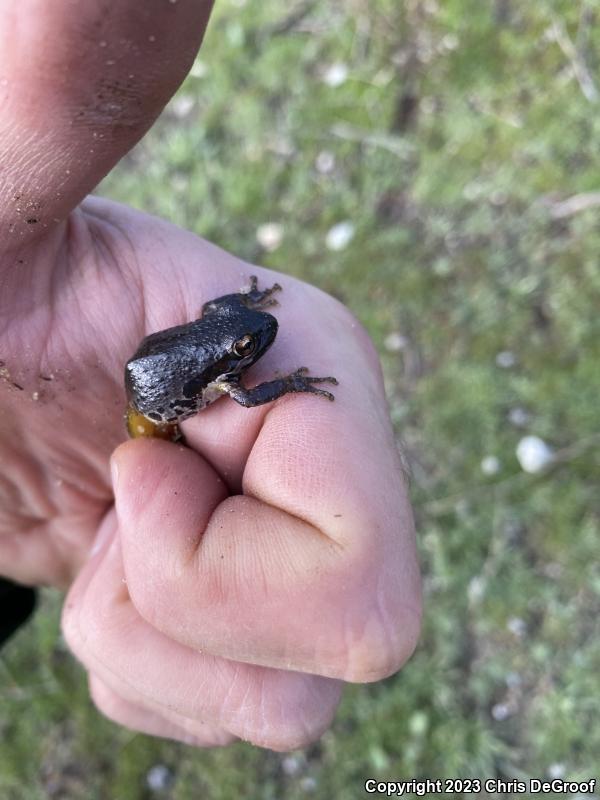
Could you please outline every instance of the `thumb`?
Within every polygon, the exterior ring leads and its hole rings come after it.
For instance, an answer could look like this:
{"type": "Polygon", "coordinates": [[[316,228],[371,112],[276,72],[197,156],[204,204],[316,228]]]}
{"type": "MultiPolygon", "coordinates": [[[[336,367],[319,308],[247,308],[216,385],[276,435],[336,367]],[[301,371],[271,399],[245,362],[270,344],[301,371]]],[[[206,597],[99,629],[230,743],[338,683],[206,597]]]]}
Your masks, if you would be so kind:
{"type": "MultiPolygon", "coordinates": [[[[204,530],[214,510],[227,496],[227,486],[212,467],[200,455],[186,447],[154,439],[141,439],[124,442],[113,453],[111,467],[115,496],[115,505],[121,538],[133,527],[141,532],[140,544],[135,553],[136,571],[147,575],[148,563],[157,561],[166,570],[172,562],[168,553],[181,550],[182,543],[175,538],[173,519],[190,531],[204,530]]],[[[195,548],[197,542],[195,538],[189,542],[190,548],[195,548]]]]}

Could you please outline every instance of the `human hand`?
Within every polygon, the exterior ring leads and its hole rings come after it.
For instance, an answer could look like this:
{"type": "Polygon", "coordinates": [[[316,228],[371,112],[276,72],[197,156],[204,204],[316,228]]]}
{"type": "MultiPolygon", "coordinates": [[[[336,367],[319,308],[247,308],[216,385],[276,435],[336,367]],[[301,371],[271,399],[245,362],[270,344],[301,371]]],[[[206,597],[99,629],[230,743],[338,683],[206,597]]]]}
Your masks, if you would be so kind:
{"type": "MultiPolygon", "coordinates": [[[[90,199],[64,217],[107,169],[140,136],[186,72],[200,37],[208,8],[182,2],[174,6],[152,0],[142,23],[120,3],[118,17],[105,18],[91,1],[80,3],[77,24],[72,31],[54,7],[45,24],[47,69],[34,70],[40,91],[10,83],[7,106],[12,120],[0,134],[3,148],[0,211],[3,232],[0,415],[0,485],[3,499],[0,523],[0,572],[23,582],[71,585],[62,621],[68,642],[89,672],[92,697],[107,715],[132,728],[201,744],[219,744],[238,736],[277,750],[310,742],[330,723],[344,681],[372,681],[396,671],[414,648],[419,622],[419,589],[411,517],[387,411],[376,353],[357,322],[337,301],[300,282],[249,265],[180,229],[104,200],[90,199]],[[305,394],[248,410],[225,398],[183,424],[189,449],[165,442],[139,440],[119,445],[112,459],[117,471],[112,484],[108,469],[110,454],[123,438],[123,365],[146,334],[195,318],[204,301],[240,289],[255,272],[262,286],[281,282],[280,331],[272,349],[249,373],[257,383],[306,363],[314,374],[333,374],[340,380],[334,404],[305,394]],[[75,87],[56,79],[90,30],[101,41],[130,40],[129,53],[139,74],[157,58],[142,47],[149,34],[159,38],[163,62],[161,89],[146,84],[133,101],[124,93],[119,111],[107,102],[98,121],[89,103],[94,79],[101,83],[94,60],[80,64],[75,87]],[[28,224],[16,202],[39,220],[28,224]],[[86,123],[79,127],[68,124],[82,112],[86,123]]],[[[40,2],[20,0],[8,20],[25,20],[45,13],[40,2]]],[[[0,52],[16,60],[25,43],[4,48],[0,52]]],[[[128,61],[119,65],[120,76],[134,70],[128,61]]]]}

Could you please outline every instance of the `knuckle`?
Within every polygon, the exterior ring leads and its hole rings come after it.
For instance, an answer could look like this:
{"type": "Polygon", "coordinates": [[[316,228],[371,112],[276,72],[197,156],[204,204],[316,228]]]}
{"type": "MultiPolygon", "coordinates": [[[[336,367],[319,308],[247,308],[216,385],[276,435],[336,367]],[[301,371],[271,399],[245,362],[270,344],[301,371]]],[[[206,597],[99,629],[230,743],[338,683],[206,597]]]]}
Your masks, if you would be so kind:
{"type": "Polygon", "coordinates": [[[94,675],[90,675],[89,682],[89,690],[91,699],[98,710],[106,717],[116,722],[122,722],[124,715],[124,702],[120,696],[94,675]]]}
{"type": "Polygon", "coordinates": [[[178,591],[164,575],[151,581],[140,574],[132,576],[128,575],[127,584],[130,599],[137,613],[154,628],[161,630],[167,625],[172,616],[169,612],[168,604],[164,599],[178,597],[178,591]]]}
{"type": "Polygon", "coordinates": [[[95,654],[103,652],[105,638],[104,629],[98,608],[93,604],[82,601],[72,601],[67,598],[62,610],[61,627],[65,641],[77,659],[87,666],[93,661],[95,654]]]}
{"type": "Polygon", "coordinates": [[[253,744],[278,751],[286,751],[305,746],[315,741],[330,726],[341,695],[341,684],[335,681],[305,673],[249,667],[240,664],[231,681],[230,690],[221,708],[221,724],[236,736],[253,744]]]}
{"type": "Polygon", "coordinates": [[[331,726],[337,703],[330,705],[325,703],[319,708],[312,706],[308,709],[290,699],[282,700],[276,696],[272,698],[266,698],[264,707],[259,712],[249,716],[239,734],[241,738],[255,745],[280,752],[285,752],[305,747],[318,739],[331,726]]]}
{"type": "Polygon", "coordinates": [[[365,566],[354,567],[354,576],[350,584],[356,588],[350,589],[338,621],[338,654],[332,676],[354,683],[372,682],[388,677],[398,671],[411,656],[418,643],[421,624],[421,598],[418,580],[409,574],[406,580],[402,580],[399,565],[397,570],[384,563],[376,565],[372,563],[365,566]]]}
{"type": "Polygon", "coordinates": [[[72,653],[79,658],[79,634],[77,616],[77,611],[67,598],[63,608],[61,618],[61,629],[63,637],[72,653]]]}
{"type": "Polygon", "coordinates": [[[354,683],[365,683],[381,680],[397,672],[411,656],[418,642],[420,623],[415,613],[404,611],[399,613],[392,627],[374,615],[366,622],[361,637],[348,650],[348,657],[342,676],[344,680],[354,683]]]}
{"type": "Polygon", "coordinates": [[[308,729],[302,729],[297,725],[282,726],[277,730],[249,732],[247,737],[240,737],[254,745],[278,752],[288,752],[306,747],[318,740],[329,726],[329,723],[322,728],[308,729]]]}

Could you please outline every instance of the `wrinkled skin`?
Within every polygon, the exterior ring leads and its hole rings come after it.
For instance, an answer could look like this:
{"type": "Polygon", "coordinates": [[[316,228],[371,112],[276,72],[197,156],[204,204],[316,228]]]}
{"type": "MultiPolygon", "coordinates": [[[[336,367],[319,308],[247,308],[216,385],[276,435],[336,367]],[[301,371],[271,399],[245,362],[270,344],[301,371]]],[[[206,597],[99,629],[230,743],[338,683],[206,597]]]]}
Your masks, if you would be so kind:
{"type": "Polygon", "coordinates": [[[411,654],[419,634],[420,594],[411,515],[387,410],[377,356],[361,326],[336,300],[294,279],[249,265],[179,228],[108,201],[82,198],[143,134],[187,72],[201,39],[210,4],[181,0],[177,4],[148,0],[143,15],[132,1],[105,8],[96,0],[81,0],[75,19],[68,1],[13,0],[0,22],[0,104],[0,360],[0,573],[23,583],[56,585],[67,589],[62,625],[68,643],[89,674],[92,697],[104,714],[130,728],[199,745],[225,744],[237,736],[280,751],[312,742],[331,722],[344,681],[373,681],[394,673],[411,654]],[[312,396],[294,395],[248,410],[225,398],[182,425],[189,448],[162,441],[124,441],[123,365],[146,334],[195,318],[204,302],[244,286],[253,273],[263,286],[281,282],[280,331],[271,351],[248,372],[248,386],[306,364],[314,375],[334,374],[340,380],[334,404],[312,396]],[[111,65],[111,42],[127,42],[111,65]],[[140,75],[133,88],[123,89],[130,74],[140,75]]]}

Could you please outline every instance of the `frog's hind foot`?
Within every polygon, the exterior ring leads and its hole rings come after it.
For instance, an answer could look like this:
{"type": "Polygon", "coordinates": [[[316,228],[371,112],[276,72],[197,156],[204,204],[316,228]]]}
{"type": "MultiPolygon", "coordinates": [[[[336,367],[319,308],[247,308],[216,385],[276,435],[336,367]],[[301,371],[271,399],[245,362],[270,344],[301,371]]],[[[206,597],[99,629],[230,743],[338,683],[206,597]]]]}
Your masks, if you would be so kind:
{"type": "Polygon", "coordinates": [[[246,306],[253,310],[260,310],[267,307],[278,305],[278,301],[270,295],[274,293],[283,289],[277,282],[271,287],[262,291],[257,289],[258,281],[257,276],[254,275],[250,277],[250,286],[242,289],[240,293],[243,297],[243,301],[246,306]]]}

